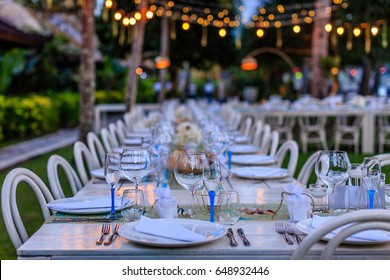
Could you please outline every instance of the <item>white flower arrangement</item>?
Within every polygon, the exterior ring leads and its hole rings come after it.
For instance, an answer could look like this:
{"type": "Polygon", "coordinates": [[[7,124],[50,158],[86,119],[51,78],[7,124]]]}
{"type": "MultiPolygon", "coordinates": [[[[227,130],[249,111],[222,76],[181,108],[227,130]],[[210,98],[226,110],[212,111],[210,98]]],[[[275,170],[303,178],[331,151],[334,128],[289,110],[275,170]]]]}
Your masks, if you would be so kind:
{"type": "Polygon", "coordinates": [[[177,130],[174,142],[177,145],[182,146],[182,147],[191,142],[191,143],[200,144],[202,140],[202,134],[200,129],[197,125],[190,122],[182,122],[177,126],[177,130]]]}
{"type": "Polygon", "coordinates": [[[140,126],[143,128],[150,128],[156,125],[159,120],[161,117],[161,113],[159,112],[151,112],[147,117],[147,118],[142,121],[140,126]]]}
{"type": "Polygon", "coordinates": [[[190,111],[188,107],[184,105],[181,105],[177,107],[175,111],[175,119],[178,120],[191,120],[192,116],[190,111]]]}

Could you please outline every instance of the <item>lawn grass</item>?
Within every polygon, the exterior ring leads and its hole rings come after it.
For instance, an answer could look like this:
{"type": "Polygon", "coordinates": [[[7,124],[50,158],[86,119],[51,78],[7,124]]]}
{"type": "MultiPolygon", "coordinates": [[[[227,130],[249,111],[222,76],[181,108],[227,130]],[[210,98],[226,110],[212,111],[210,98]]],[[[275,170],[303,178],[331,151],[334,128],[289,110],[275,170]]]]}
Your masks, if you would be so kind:
{"type": "MultiPolygon", "coordinates": [[[[43,219],[39,205],[35,199],[30,199],[35,196],[32,191],[26,186],[22,186],[18,189],[17,194],[18,206],[28,233],[31,235],[42,225],[43,219]]],[[[39,157],[37,157],[19,165],[16,167],[24,167],[33,171],[48,185],[47,171],[46,168],[49,157],[53,154],[58,154],[62,156],[74,165],[73,154],[73,146],[69,146],[67,147],[39,157]]],[[[17,258],[16,251],[9,237],[4,224],[3,219],[1,219],[0,226],[0,260],[15,259],[17,258]]],[[[304,163],[315,150],[311,149],[307,154],[300,154],[299,157],[295,177],[296,178],[304,163]]],[[[362,162],[364,155],[355,155],[349,152],[349,158],[352,163],[362,162]]],[[[9,171],[17,166],[6,169],[0,172],[0,184],[2,184],[9,171]]],[[[316,178],[314,174],[310,179],[308,183],[315,182],[316,178]]],[[[69,194],[68,188],[65,194],[69,194]]]]}

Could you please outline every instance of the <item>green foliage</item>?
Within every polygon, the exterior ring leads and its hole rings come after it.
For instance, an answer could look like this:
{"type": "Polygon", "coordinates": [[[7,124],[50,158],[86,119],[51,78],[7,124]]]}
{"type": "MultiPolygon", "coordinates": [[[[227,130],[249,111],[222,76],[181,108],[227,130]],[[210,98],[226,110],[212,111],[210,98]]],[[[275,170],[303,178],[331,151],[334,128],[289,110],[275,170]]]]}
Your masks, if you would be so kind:
{"type": "Polygon", "coordinates": [[[55,103],[55,106],[59,115],[59,121],[60,119],[59,126],[62,127],[74,127],[78,125],[79,119],[79,107],[80,97],[78,93],[67,91],[68,92],[57,93],[54,95],[52,97],[55,103]]]}
{"type": "Polygon", "coordinates": [[[12,49],[6,53],[1,57],[0,55],[0,95],[5,94],[9,88],[12,82],[14,76],[20,73],[23,69],[25,65],[25,59],[26,51],[18,49],[12,49]]]}
{"type": "Polygon", "coordinates": [[[58,127],[59,120],[59,116],[53,101],[50,98],[34,95],[30,97],[9,97],[4,100],[4,114],[7,120],[2,122],[1,125],[6,139],[21,138],[29,136],[36,136],[53,131],[58,127]]]}
{"type": "Polygon", "coordinates": [[[123,103],[124,101],[124,93],[119,91],[105,91],[101,90],[95,92],[95,103],[97,104],[116,103],[123,103]]]}
{"type": "Polygon", "coordinates": [[[155,102],[155,94],[153,89],[153,85],[155,81],[154,79],[140,79],[138,83],[137,100],[135,100],[139,103],[151,103],[155,102]]]}

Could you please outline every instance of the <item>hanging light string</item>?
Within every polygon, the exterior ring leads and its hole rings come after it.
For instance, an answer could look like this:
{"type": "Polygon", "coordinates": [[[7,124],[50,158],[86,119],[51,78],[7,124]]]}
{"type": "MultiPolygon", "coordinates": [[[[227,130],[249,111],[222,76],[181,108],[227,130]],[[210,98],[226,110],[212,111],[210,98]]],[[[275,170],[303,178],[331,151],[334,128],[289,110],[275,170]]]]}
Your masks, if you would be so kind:
{"type": "MultiPolygon", "coordinates": [[[[165,14],[170,18],[171,27],[175,21],[182,22],[182,29],[188,30],[191,24],[201,25],[205,34],[204,27],[213,26],[220,29],[219,35],[223,38],[226,34],[226,28],[235,28],[239,27],[254,28],[259,29],[256,33],[259,38],[263,37],[265,33],[264,30],[271,28],[276,28],[278,36],[278,46],[282,45],[282,39],[280,35],[280,27],[293,26],[294,33],[299,33],[301,29],[300,25],[305,24],[311,24],[315,18],[329,17],[330,14],[336,11],[349,8],[348,1],[338,0],[333,0],[333,4],[322,7],[315,3],[299,3],[266,7],[259,7],[248,22],[244,22],[239,14],[235,15],[231,12],[233,5],[222,5],[215,3],[209,3],[204,1],[186,0],[169,1],[167,2],[159,0],[148,0],[149,8],[147,16],[150,21],[154,16],[160,17],[165,14]]],[[[367,41],[369,36],[376,36],[380,32],[379,28],[382,27],[382,46],[387,48],[387,23],[385,19],[381,19],[376,21],[359,23],[345,22],[341,24],[336,21],[325,26],[325,31],[337,30],[338,36],[348,35],[348,49],[352,49],[351,36],[351,31],[355,38],[364,33],[367,41]],[[364,32],[366,28],[369,28],[369,33],[364,32]]],[[[140,18],[140,14],[136,11],[127,11],[123,8],[119,7],[115,0],[106,0],[104,8],[111,12],[103,11],[104,19],[108,18],[107,14],[110,14],[113,22],[113,33],[117,35],[120,34],[120,25],[124,25],[125,27],[134,26],[140,18]]],[[[176,37],[176,32],[172,31],[171,38],[176,37]]],[[[205,36],[203,33],[203,38],[202,45],[206,45],[205,40],[205,36]]],[[[245,8],[241,5],[238,9],[242,12],[245,8]]],[[[368,41],[367,44],[366,50],[370,49],[368,41]]],[[[122,37],[120,41],[123,42],[123,30],[122,37]]]]}

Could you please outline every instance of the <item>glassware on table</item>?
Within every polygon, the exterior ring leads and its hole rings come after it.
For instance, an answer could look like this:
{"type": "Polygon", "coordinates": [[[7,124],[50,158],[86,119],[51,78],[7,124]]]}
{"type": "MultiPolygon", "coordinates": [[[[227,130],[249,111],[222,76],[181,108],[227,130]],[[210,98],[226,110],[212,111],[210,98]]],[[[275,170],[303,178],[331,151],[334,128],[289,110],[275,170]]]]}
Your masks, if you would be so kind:
{"type": "Polygon", "coordinates": [[[377,195],[381,177],[381,167],[379,159],[375,157],[365,157],[363,161],[363,166],[362,170],[363,176],[363,184],[367,191],[368,195],[368,206],[369,210],[374,208],[374,204],[375,196],[377,195]]]}
{"type": "Polygon", "coordinates": [[[143,191],[139,189],[127,189],[123,192],[121,206],[122,211],[121,212],[123,217],[127,222],[136,221],[140,219],[140,217],[144,214],[145,210],[145,201],[143,191]]]}
{"type": "MultiPolygon", "coordinates": [[[[315,172],[317,176],[322,182],[328,186],[328,191],[329,211],[333,211],[337,209],[336,200],[336,195],[341,195],[339,190],[336,194],[336,188],[342,184],[348,179],[351,166],[347,153],[343,151],[331,150],[326,150],[320,152],[315,164],[315,172]]],[[[339,207],[342,211],[346,211],[348,207],[348,203],[343,207],[339,207]]],[[[344,194],[344,198],[348,197],[346,191],[344,194]]]]}
{"type": "Polygon", "coordinates": [[[217,158],[213,158],[213,162],[209,162],[210,168],[208,173],[205,177],[205,186],[207,190],[209,196],[210,202],[209,206],[210,208],[210,222],[215,222],[214,213],[215,198],[218,190],[219,190],[219,187],[222,175],[221,174],[221,167],[220,163],[217,158]]]}
{"type": "Polygon", "coordinates": [[[111,210],[109,216],[109,218],[119,218],[119,215],[116,214],[115,207],[115,188],[117,185],[120,179],[121,172],[120,167],[120,161],[121,157],[119,153],[108,153],[105,155],[104,166],[104,175],[107,183],[110,185],[111,189],[111,210]]]}
{"type": "Polygon", "coordinates": [[[236,224],[239,219],[241,215],[241,211],[240,200],[238,192],[234,191],[221,191],[219,194],[218,198],[217,207],[216,206],[217,211],[216,212],[219,220],[222,224],[230,226],[236,224]]]}
{"type": "Polygon", "coordinates": [[[385,199],[384,208],[386,209],[390,209],[390,184],[385,184],[384,187],[385,195],[385,199]]]}
{"type": "Polygon", "coordinates": [[[314,202],[313,208],[313,212],[318,213],[318,212],[323,213],[328,211],[328,197],[327,192],[328,194],[328,187],[323,184],[319,184],[315,183],[317,184],[310,184],[309,187],[309,193],[313,199],[313,204],[314,202]]]}
{"type": "Polygon", "coordinates": [[[192,197],[192,202],[191,209],[189,209],[189,213],[191,218],[195,218],[195,194],[197,190],[204,186],[205,174],[206,172],[206,176],[209,169],[208,159],[204,153],[196,152],[191,153],[180,153],[175,164],[174,173],[177,183],[190,192],[192,197]]]}
{"type": "Polygon", "coordinates": [[[151,173],[152,169],[152,165],[150,153],[147,148],[125,148],[121,156],[120,165],[122,174],[128,179],[134,183],[137,190],[140,182],[147,176],[151,173]]]}

